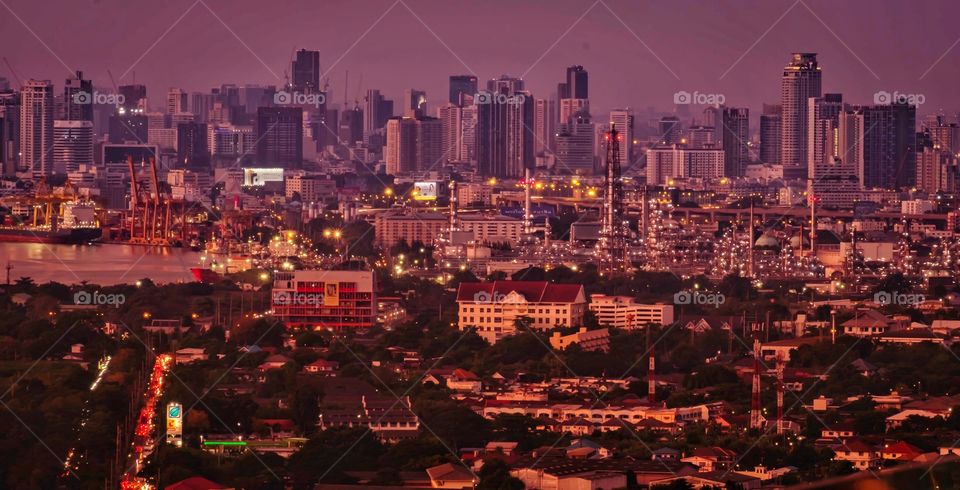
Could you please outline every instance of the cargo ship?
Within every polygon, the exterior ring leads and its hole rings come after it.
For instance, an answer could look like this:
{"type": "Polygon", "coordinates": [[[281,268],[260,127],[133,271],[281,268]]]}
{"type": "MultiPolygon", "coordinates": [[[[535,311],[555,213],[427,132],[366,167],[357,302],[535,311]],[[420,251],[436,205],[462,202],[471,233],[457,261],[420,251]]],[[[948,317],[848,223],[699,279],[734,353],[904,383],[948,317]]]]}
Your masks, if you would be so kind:
{"type": "Polygon", "coordinates": [[[0,242],[48,243],[55,244],[84,244],[99,240],[102,235],[102,231],[98,224],[93,203],[87,202],[67,202],[62,205],[62,217],[50,221],[59,225],[55,227],[48,224],[34,225],[26,224],[10,215],[4,216],[0,229],[0,242]]]}

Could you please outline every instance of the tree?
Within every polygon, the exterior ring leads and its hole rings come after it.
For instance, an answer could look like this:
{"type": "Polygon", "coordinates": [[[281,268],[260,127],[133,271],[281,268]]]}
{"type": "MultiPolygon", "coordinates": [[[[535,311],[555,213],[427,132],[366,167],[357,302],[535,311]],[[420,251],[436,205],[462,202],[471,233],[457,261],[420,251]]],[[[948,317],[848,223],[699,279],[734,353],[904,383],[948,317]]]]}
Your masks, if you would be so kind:
{"type": "Polygon", "coordinates": [[[487,459],[478,474],[479,480],[476,490],[522,490],[526,487],[522,481],[510,475],[509,471],[509,467],[506,462],[500,459],[487,459]]]}

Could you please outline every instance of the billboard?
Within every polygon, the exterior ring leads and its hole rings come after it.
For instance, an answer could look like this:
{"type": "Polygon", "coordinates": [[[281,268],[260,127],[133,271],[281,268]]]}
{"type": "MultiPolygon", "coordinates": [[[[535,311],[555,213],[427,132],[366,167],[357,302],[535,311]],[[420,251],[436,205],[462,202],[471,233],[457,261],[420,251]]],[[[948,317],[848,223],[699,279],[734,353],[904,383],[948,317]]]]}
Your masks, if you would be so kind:
{"type": "Polygon", "coordinates": [[[284,179],[284,169],[280,168],[243,168],[244,176],[244,186],[263,186],[270,182],[276,182],[283,183],[284,179]]]}
{"type": "Polygon", "coordinates": [[[438,196],[437,192],[438,186],[437,182],[415,182],[411,194],[415,200],[422,201],[432,201],[436,200],[438,196]]]}
{"type": "Polygon", "coordinates": [[[174,445],[178,447],[182,447],[183,410],[182,404],[176,402],[172,402],[167,405],[166,414],[166,425],[167,443],[174,445]]]}
{"type": "Polygon", "coordinates": [[[339,306],[339,294],[338,283],[326,283],[323,298],[323,302],[324,306],[339,306]]]}
{"type": "MultiPolygon", "coordinates": [[[[531,214],[533,219],[538,219],[549,218],[555,216],[555,211],[553,207],[549,206],[535,205],[531,205],[531,214]]],[[[524,213],[524,207],[502,207],[500,210],[500,214],[506,216],[518,219],[523,219],[524,213]]]]}

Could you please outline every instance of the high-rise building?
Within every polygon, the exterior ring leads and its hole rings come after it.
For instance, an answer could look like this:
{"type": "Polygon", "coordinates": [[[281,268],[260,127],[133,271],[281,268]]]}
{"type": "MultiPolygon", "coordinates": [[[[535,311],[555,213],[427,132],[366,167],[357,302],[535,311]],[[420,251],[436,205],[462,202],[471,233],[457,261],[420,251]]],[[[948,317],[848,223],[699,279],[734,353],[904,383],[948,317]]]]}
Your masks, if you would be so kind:
{"type": "Polygon", "coordinates": [[[822,129],[810,128],[817,131],[816,147],[807,149],[816,153],[812,160],[808,190],[809,194],[815,198],[819,206],[830,208],[850,208],[861,197],[862,189],[860,173],[863,164],[864,152],[864,120],[862,112],[842,111],[836,115],[836,124],[829,115],[837,108],[831,104],[838,102],[836,98],[831,103],[821,100],[813,108],[821,118],[816,123],[822,129]],[[820,141],[820,132],[824,135],[820,141]]]}
{"type": "Polygon", "coordinates": [[[659,144],[669,146],[669,145],[678,144],[681,142],[682,126],[678,117],[674,116],[665,116],[660,119],[658,124],[659,144]]]}
{"type": "Polygon", "coordinates": [[[358,105],[352,109],[343,111],[340,116],[339,137],[341,144],[351,146],[355,145],[363,140],[363,112],[358,105]]]}
{"type": "Polygon", "coordinates": [[[149,137],[149,129],[148,116],[142,112],[142,109],[137,109],[125,110],[121,107],[119,112],[110,116],[109,123],[109,130],[108,139],[110,143],[121,144],[125,143],[142,144],[147,144],[149,137]]]}
{"type": "Polygon", "coordinates": [[[167,95],[166,114],[171,115],[178,113],[184,113],[189,112],[188,100],[188,94],[180,88],[170,88],[167,95]]]}
{"type": "Polygon", "coordinates": [[[937,146],[942,150],[948,151],[955,154],[960,152],[960,127],[955,123],[946,123],[943,117],[938,115],[933,120],[927,121],[924,125],[925,131],[929,133],[930,138],[933,145],[937,146]]]}
{"type": "Polygon", "coordinates": [[[571,122],[579,113],[584,112],[589,113],[589,102],[587,99],[563,98],[559,102],[559,122],[562,124],[571,122]]]}
{"type": "Polygon", "coordinates": [[[442,159],[445,161],[458,161],[462,155],[463,137],[463,123],[462,119],[463,107],[449,103],[437,109],[437,113],[442,127],[442,159]]]}
{"type": "Polygon", "coordinates": [[[443,128],[440,120],[432,117],[424,117],[416,118],[407,116],[390,119],[386,126],[386,144],[384,156],[388,174],[395,175],[410,172],[429,171],[441,163],[442,153],[443,128]]]}
{"type": "Polygon", "coordinates": [[[750,137],[749,128],[749,108],[737,108],[720,106],[718,120],[719,124],[720,142],[724,151],[724,175],[728,177],[738,177],[743,176],[747,166],[750,162],[749,148],[747,143],[750,137]]]}
{"type": "Polygon", "coordinates": [[[535,137],[534,146],[534,151],[535,155],[541,155],[555,151],[555,142],[557,118],[557,108],[555,100],[542,98],[535,99],[534,116],[534,133],[535,137]]]}
{"type": "Polygon", "coordinates": [[[53,164],[54,172],[58,174],[64,174],[77,171],[81,165],[94,165],[94,145],[93,122],[86,120],[56,120],[53,129],[54,134],[53,145],[53,164]]]}
{"type": "Polygon", "coordinates": [[[647,166],[646,171],[647,185],[660,185],[669,184],[672,178],[717,179],[723,177],[724,167],[724,153],[723,149],[689,148],[677,145],[657,146],[648,149],[646,153],[647,166]]]}
{"type": "Polygon", "coordinates": [[[781,82],[782,127],[781,132],[781,155],[779,163],[784,165],[784,178],[806,178],[807,144],[808,98],[821,96],[822,73],[816,57],[816,53],[794,53],[789,64],[784,67],[781,82]]]}
{"type": "Polygon", "coordinates": [[[20,98],[20,137],[21,167],[32,171],[34,178],[51,174],[54,170],[53,165],[53,131],[54,107],[53,84],[48,80],[29,80],[21,87],[20,98]]]}
{"type": "Polygon", "coordinates": [[[7,89],[0,92],[0,168],[3,176],[12,176],[25,169],[20,168],[20,153],[19,149],[20,139],[20,93],[7,89]]]}
{"type": "Polygon", "coordinates": [[[620,162],[624,169],[628,169],[633,162],[634,132],[634,117],[632,109],[615,109],[610,112],[609,120],[612,127],[622,136],[622,140],[619,145],[620,157],[620,162]]]}
{"type": "Polygon", "coordinates": [[[176,125],[177,139],[177,168],[187,167],[196,168],[209,168],[210,160],[210,153],[208,143],[207,125],[202,123],[188,122],[182,122],[176,125]]]}
{"type": "Polygon", "coordinates": [[[916,107],[908,104],[895,103],[887,105],[866,106],[859,109],[863,115],[863,127],[864,155],[860,175],[864,188],[900,189],[912,186],[915,182],[917,148],[916,143],[916,107]]]}
{"type": "Polygon", "coordinates": [[[196,92],[191,94],[190,111],[195,115],[197,122],[206,123],[210,121],[210,113],[212,110],[216,101],[216,96],[211,93],[204,93],[196,92]]]}
{"type": "Polygon", "coordinates": [[[476,162],[476,128],[478,117],[478,110],[476,105],[471,103],[462,107],[461,114],[461,135],[462,140],[461,149],[461,153],[458,160],[462,162],[476,162]]]}
{"type": "Polygon", "coordinates": [[[924,132],[918,134],[918,143],[916,181],[915,188],[926,193],[947,192],[956,192],[952,185],[956,181],[957,159],[954,153],[940,146],[927,128],[924,132]]]}
{"type": "Polygon", "coordinates": [[[63,116],[65,120],[76,121],[93,121],[93,88],[91,80],[84,80],[82,72],[77,71],[75,77],[66,79],[64,89],[64,112],[63,116]]]}
{"type": "Polygon", "coordinates": [[[406,89],[404,93],[404,101],[403,114],[401,115],[415,117],[427,115],[427,99],[425,91],[416,89],[406,89]]]}
{"type": "Polygon", "coordinates": [[[842,94],[828,94],[821,97],[815,97],[808,99],[807,148],[807,161],[808,177],[812,180],[817,180],[822,174],[820,167],[825,165],[832,167],[834,158],[840,156],[836,150],[836,133],[839,127],[839,116],[843,110],[842,94]]]}
{"type": "Polygon", "coordinates": [[[760,147],[759,158],[762,163],[772,164],[780,162],[781,152],[782,122],[782,107],[778,105],[764,104],[762,113],[760,117],[760,147]]]}
{"type": "Polygon", "coordinates": [[[509,77],[504,75],[498,79],[489,80],[487,91],[479,93],[475,101],[478,112],[476,130],[478,173],[485,176],[508,177],[521,177],[525,169],[534,167],[534,101],[530,93],[523,90],[523,80],[509,77]]]}
{"type": "Polygon", "coordinates": [[[276,166],[286,168],[299,168],[303,160],[303,116],[302,109],[298,107],[260,107],[257,114],[256,125],[257,142],[256,147],[257,164],[264,166],[276,166]]]}
{"type": "Polygon", "coordinates": [[[254,145],[256,140],[256,134],[253,126],[237,126],[229,124],[224,125],[210,126],[208,130],[208,147],[214,157],[232,158],[238,158],[255,154],[256,149],[254,145]]]}
{"type": "Polygon", "coordinates": [[[392,101],[386,100],[377,89],[368,89],[365,99],[365,104],[363,112],[364,120],[364,143],[373,151],[379,151],[382,144],[382,138],[378,137],[386,123],[389,119],[393,117],[393,105],[392,101]]]}
{"type": "Polygon", "coordinates": [[[588,73],[581,65],[575,65],[567,68],[565,81],[558,85],[558,95],[560,99],[588,99],[588,73]]]}
{"type": "Polygon", "coordinates": [[[320,91],[320,74],[319,51],[313,51],[304,49],[300,49],[296,53],[291,70],[292,74],[291,87],[294,91],[305,93],[314,93],[320,91]]]}
{"type": "Polygon", "coordinates": [[[593,175],[596,166],[594,158],[595,126],[590,122],[589,114],[581,112],[578,116],[573,117],[570,122],[559,125],[555,141],[556,171],[560,173],[580,175],[593,175]]]}
{"type": "Polygon", "coordinates": [[[468,96],[472,98],[477,93],[478,87],[478,80],[476,76],[472,75],[453,75],[449,77],[449,103],[461,106],[465,104],[462,96],[468,96]]]}
{"type": "Polygon", "coordinates": [[[684,138],[686,141],[686,146],[690,148],[718,148],[721,146],[717,144],[717,131],[713,126],[697,125],[686,129],[684,138]]]}
{"type": "Polygon", "coordinates": [[[122,97],[122,101],[121,108],[128,112],[135,110],[141,110],[145,112],[147,109],[147,90],[145,85],[139,84],[133,84],[131,85],[121,85],[119,88],[119,93],[122,97]]]}

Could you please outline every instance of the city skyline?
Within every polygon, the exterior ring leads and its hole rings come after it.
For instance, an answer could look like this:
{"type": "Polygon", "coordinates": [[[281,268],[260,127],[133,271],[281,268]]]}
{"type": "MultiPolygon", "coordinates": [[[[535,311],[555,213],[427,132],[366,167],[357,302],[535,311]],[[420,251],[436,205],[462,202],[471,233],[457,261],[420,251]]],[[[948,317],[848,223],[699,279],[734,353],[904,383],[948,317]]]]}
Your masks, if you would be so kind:
{"type": "Polygon", "coordinates": [[[162,95],[172,86],[196,93],[226,83],[282,86],[297,49],[318,50],[322,78],[329,78],[331,102],[343,104],[345,71],[351,71],[346,93],[350,102],[369,88],[380,89],[388,99],[398,100],[411,87],[425,90],[432,108],[446,100],[448,76],[472,73],[482,82],[503,75],[522,76],[535,97],[551,97],[567,66],[583,65],[592,79],[591,109],[599,114],[622,107],[673,112],[672,95],[678,91],[723,94],[727,105],[750,108],[756,121],[763,103],[779,102],[777,79],[791,52],[815,52],[824,71],[823,92],[842,93],[851,104],[869,104],[877,91],[923,94],[925,101],[917,114],[960,111],[960,97],[949,89],[960,81],[960,69],[950,61],[960,56],[948,25],[950,13],[960,8],[947,2],[925,8],[943,15],[888,15],[898,8],[893,2],[832,5],[821,2],[771,2],[689,5],[685,8],[651,5],[637,9],[620,2],[557,2],[549,11],[538,5],[490,3],[485,8],[467,9],[431,2],[383,2],[359,10],[342,3],[305,7],[293,4],[279,12],[251,4],[229,10],[211,2],[155,6],[63,6],[53,14],[24,2],[8,3],[0,42],[20,48],[5,54],[17,77],[5,65],[0,71],[8,80],[49,79],[57,86],[79,69],[98,87],[110,87],[109,69],[117,84],[146,83],[154,106],[163,106],[162,95]],[[115,32],[96,29],[96,23],[131,17],[157,20],[141,25],[135,36],[122,21],[115,32]],[[307,23],[313,13],[336,20],[337,29],[311,28],[307,23]],[[542,20],[519,30],[508,26],[526,14],[542,20]],[[284,36],[269,35],[264,28],[283,25],[284,36]],[[56,22],[57,15],[70,16],[71,22],[56,22]],[[458,20],[468,10],[470,22],[458,20]],[[69,42],[81,36],[85,43],[69,42]],[[500,10],[512,12],[505,19],[500,10]]]}

